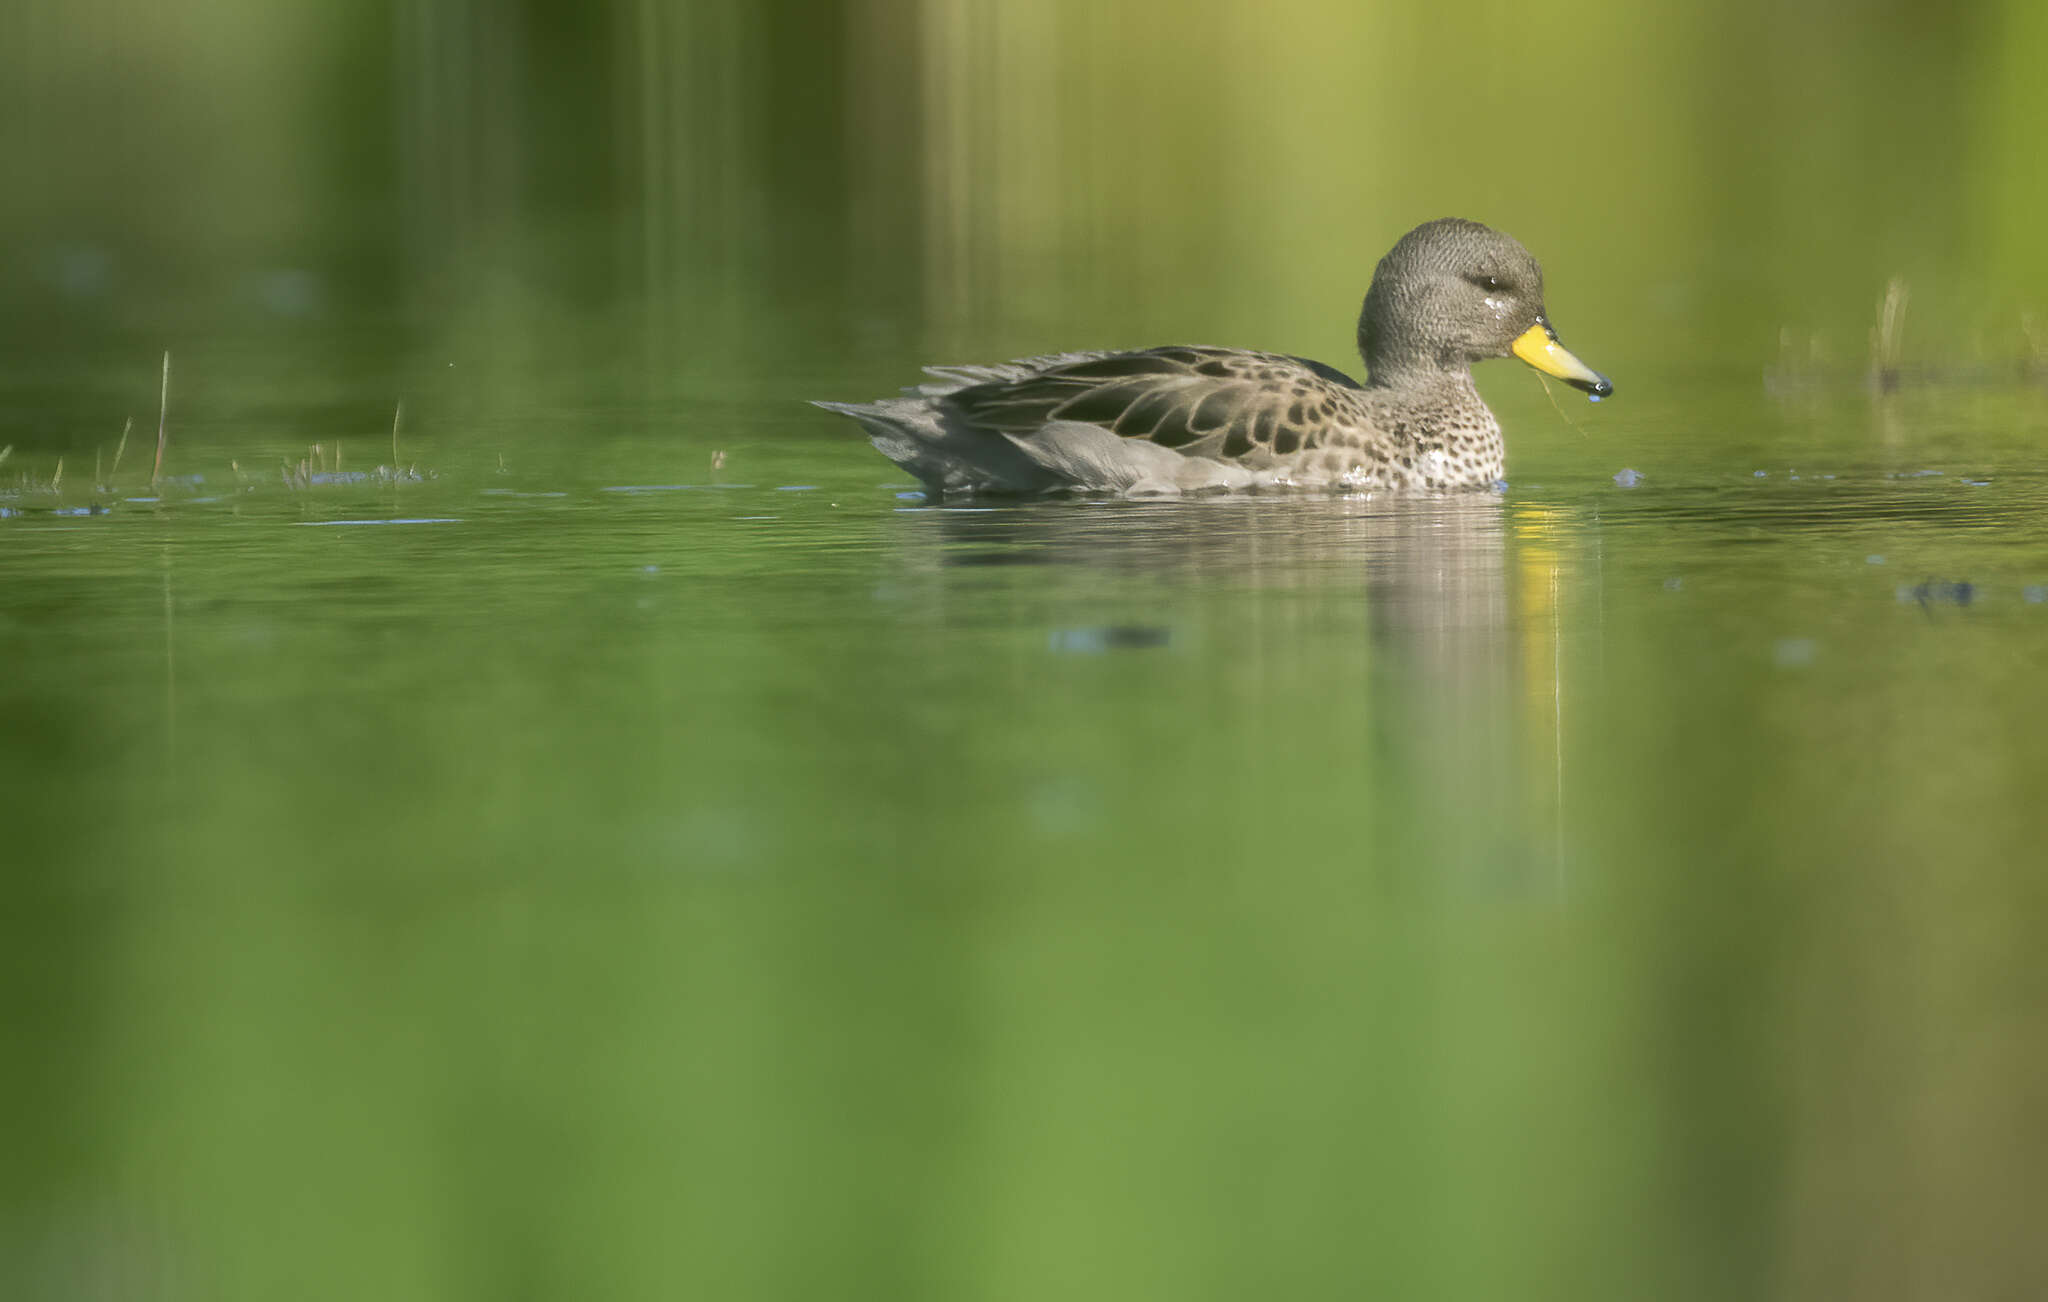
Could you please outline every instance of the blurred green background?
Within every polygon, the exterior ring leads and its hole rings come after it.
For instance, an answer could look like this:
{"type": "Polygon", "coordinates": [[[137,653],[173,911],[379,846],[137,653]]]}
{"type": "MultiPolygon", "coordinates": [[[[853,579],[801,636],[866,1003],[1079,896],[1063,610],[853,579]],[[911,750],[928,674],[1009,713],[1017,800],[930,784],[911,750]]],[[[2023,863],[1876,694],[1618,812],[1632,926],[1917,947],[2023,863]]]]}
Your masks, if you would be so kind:
{"type": "Polygon", "coordinates": [[[2033,137],[2048,107],[2035,69],[2048,24],[2030,3],[1659,3],[1462,4],[832,3],[133,3],[21,0],[0,21],[0,138],[15,175],[0,203],[7,379],[80,400],[8,404],[0,439],[49,450],[102,436],[108,395],[89,408],[80,380],[118,372],[148,395],[155,349],[249,349],[204,382],[335,399],[369,377],[417,390],[422,352],[476,360],[466,398],[524,405],[605,365],[603,384],[672,393],[741,383],[767,355],[814,375],[834,359],[894,360],[909,346],[935,359],[1191,339],[1295,351],[1349,365],[1349,324],[1378,254],[1420,219],[1469,214],[1513,232],[1546,260],[1562,326],[1607,370],[1754,368],[1793,355],[1858,366],[1887,280],[1910,285],[1909,355],[1931,365],[2033,359],[2026,322],[2048,295],[2048,259],[2036,235],[2048,169],[2033,137]]]}
{"type": "Polygon", "coordinates": [[[0,796],[1,1295],[10,1298],[1570,1298],[2024,1298],[2047,1292],[2043,883],[2048,477],[2042,474],[2048,8],[2002,3],[1092,3],[1052,0],[8,2],[0,23],[0,796]],[[1343,365],[1373,263],[1413,223],[1454,213],[1509,230],[1542,258],[1563,337],[1621,386],[1615,403],[1560,405],[1509,363],[1479,377],[1508,431],[1511,489],[1465,499],[936,505],[809,399],[886,394],[925,363],[1188,341],[1291,351],[1343,365]],[[164,351],[173,354],[164,478],[151,465],[164,351]]]}

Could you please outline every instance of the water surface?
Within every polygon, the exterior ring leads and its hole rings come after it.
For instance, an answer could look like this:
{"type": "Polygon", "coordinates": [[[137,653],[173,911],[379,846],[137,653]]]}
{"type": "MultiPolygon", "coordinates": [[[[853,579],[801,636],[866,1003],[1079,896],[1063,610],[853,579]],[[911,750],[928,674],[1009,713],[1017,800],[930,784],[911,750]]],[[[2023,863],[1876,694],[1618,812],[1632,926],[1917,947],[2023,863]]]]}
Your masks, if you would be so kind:
{"type": "Polygon", "coordinates": [[[1792,410],[1744,386],[1662,387],[1567,427],[1519,374],[1488,379],[1527,424],[1505,491],[1436,498],[1266,496],[1175,502],[930,502],[845,428],[795,402],[587,412],[420,438],[418,482],[241,480],[197,452],[157,491],[15,493],[0,524],[0,698],[16,899],[5,944],[31,1012],[15,1022],[11,1111],[39,1117],[8,1177],[20,1266],[41,1280],[102,1271],[170,1296],[249,1296],[289,1279],[302,1296],[806,1294],[1225,1296],[1359,1278],[1438,1295],[1752,1295],[1879,1270],[1889,1241],[1980,1268],[1986,1289],[2038,1263],[1967,1250],[2024,1215],[2041,1154],[2023,1137],[2048,1050],[2039,1022],[2040,675],[2048,666],[2048,480],[2027,457],[2048,406],[2037,392],[1827,396],[1792,410]],[[1756,431],[1756,457],[1686,446],[1725,411],[1756,431]]]}

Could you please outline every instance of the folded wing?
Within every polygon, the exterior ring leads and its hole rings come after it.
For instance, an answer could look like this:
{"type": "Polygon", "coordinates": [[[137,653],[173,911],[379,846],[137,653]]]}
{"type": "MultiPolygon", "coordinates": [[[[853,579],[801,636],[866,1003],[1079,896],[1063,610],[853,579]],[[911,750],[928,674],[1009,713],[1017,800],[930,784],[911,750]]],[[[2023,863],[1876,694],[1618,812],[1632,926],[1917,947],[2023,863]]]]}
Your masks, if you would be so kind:
{"type": "Polygon", "coordinates": [[[1143,440],[1193,456],[1238,458],[1260,451],[1282,456],[1317,444],[1322,434],[1360,411],[1360,386],[1337,370],[1315,362],[1287,356],[1198,347],[1169,347],[1088,357],[953,390],[939,399],[957,418],[971,425],[1011,435],[1030,435],[1052,423],[1066,421],[1098,426],[1126,438],[1143,440]]]}

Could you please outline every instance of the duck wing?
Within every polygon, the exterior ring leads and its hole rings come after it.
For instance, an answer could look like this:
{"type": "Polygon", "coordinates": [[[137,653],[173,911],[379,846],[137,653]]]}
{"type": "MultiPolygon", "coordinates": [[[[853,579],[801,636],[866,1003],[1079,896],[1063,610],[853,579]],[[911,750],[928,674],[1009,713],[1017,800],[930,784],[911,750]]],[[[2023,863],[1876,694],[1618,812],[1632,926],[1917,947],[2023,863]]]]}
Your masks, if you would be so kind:
{"type": "Polygon", "coordinates": [[[1335,368],[1297,357],[1206,347],[1175,346],[1089,356],[952,390],[937,400],[968,425],[1012,435],[1031,435],[1056,420],[1093,424],[1127,438],[1140,439],[1193,456],[1240,457],[1259,449],[1282,455],[1317,445],[1333,426],[1364,423],[1363,388],[1335,368]]]}

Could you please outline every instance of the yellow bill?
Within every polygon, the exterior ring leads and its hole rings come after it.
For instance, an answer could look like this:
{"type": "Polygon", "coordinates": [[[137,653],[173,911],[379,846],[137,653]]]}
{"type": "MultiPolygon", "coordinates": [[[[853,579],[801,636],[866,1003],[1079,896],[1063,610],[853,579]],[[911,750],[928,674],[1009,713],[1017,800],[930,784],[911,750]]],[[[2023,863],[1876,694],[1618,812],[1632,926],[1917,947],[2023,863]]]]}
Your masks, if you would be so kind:
{"type": "Polygon", "coordinates": [[[1562,380],[1592,395],[1596,400],[1611,395],[1615,388],[1609,379],[1589,367],[1558,342],[1556,333],[1545,318],[1538,317],[1537,322],[1514,341],[1511,351],[1521,360],[1543,373],[1562,380]]]}

